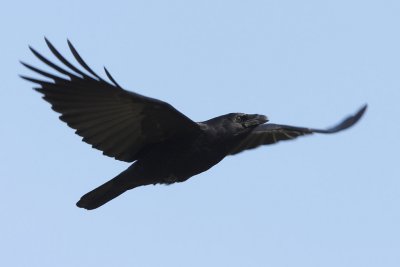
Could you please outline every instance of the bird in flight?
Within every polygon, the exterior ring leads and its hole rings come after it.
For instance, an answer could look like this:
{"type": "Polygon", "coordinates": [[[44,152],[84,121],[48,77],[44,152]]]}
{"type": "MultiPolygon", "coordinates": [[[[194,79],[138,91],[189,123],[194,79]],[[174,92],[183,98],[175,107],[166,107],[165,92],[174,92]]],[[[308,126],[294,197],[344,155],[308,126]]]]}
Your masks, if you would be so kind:
{"type": "Polygon", "coordinates": [[[200,122],[193,121],[168,103],[123,89],[110,74],[106,68],[104,69],[109,81],[103,79],[88,66],[71,43],[68,40],[68,45],[80,68],[71,63],[45,38],[48,47],[54,56],[59,60],[63,67],[52,62],[31,47],[32,53],[41,61],[58,73],[57,75],[42,70],[22,62],[25,67],[48,79],[43,80],[24,76],[20,77],[39,85],[33,88],[43,95],[43,99],[50,103],[53,110],[61,114],[59,118],[76,131],[83,141],[102,151],[104,155],[133,164],[114,178],[84,195],[77,203],[78,207],[92,210],[101,206],[125,192],[136,187],[153,184],[170,184],[184,181],[211,168],[227,156],[237,154],[243,151],[315,133],[329,134],[339,132],[352,126],[361,118],[366,110],[367,105],[332,128],[324,129],[317,129],[268,123],[267,116],[255,114],[231,113],[200,122]]]}

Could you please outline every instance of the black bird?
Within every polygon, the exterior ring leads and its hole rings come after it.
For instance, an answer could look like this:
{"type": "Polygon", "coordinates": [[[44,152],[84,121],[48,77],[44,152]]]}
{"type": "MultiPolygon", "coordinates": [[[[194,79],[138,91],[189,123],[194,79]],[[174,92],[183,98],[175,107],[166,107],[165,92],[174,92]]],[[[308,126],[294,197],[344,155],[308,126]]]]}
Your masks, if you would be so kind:
{"type": "Polygon", "coordinates": [[[99,207],[128,190],[140,186],[154,184],[169,184],[185,181],[191,177],[209,169],[227,156],[236,154],[246,150],[313,133],[335,133],[350,127],[361,118],[368,106],[363,106],[357,113],[331,128],[325,130],[266,123],[268,119],[263,115],[238,113],[231,113],[202,122],[195,123],[168,103],[124,90],[105,69],[109,82],[97,75],[83,60],[68,40],[68,45],[74,57],[84,70],[77,68],[64,58],[46,38],[45,40],[53,55],[65,66],[63,68],[51,62],[31,47],[29,48],[37,58],[56,71],[58,75],[49,73],[22,62],[25,67],[49,79],[43,80],[20,76],[24,79],[39,84],[34,89],[43,94],[43,98],[51,104],[53,110],[61,114],[60,119],[65,122],[92,147],[101,150],[103,154],[125,162],[134,162],[131,166],[111,180],[86,194],[77,202],[77,206],[90,210],[99,207]]]}

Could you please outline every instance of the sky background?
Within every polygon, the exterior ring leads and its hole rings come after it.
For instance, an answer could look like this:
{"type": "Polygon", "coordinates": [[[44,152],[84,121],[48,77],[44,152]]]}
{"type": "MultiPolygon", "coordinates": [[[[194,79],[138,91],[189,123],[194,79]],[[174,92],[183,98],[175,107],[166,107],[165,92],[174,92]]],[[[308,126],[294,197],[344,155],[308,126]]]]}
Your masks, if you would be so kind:
{"type": "Polygon", "coordinates": [[[0,10],[1,47],[0,130],[1,143],[0,156],[0,266],[81,266],[200,267],[209,266],[340,267],[400,266],[400,166],[399,162],[400,104],[400,2],[396,0],[274,1],[237,1],[231,0],[171,1],[47,1],[5,1],[0,10]],[[262,113],[268,116],[272,122],[311,127],[329,127],[368,102],[369,108],[365,116],[354,128],[336,135],[306,137],[227,158],[208,172],[198,175],[183,183],[170,186],[150,186],[134,189],[95,211],[80,210],[74,205],[82,195],[118,174],[130,165],[104,156],[80,140],[58,117],[31,87],[16,75],[32,74],[18,63],[20,59],[37,66],[43,66],[28,50],[29,44],[51,59],[51,54],[44,42],[44,35],[71,60],[66,41],[68,37],[91,67],[100,73],[104,64],[124,88],[169,102],[192,119],[200,121],[230,112],[262,113]]]}

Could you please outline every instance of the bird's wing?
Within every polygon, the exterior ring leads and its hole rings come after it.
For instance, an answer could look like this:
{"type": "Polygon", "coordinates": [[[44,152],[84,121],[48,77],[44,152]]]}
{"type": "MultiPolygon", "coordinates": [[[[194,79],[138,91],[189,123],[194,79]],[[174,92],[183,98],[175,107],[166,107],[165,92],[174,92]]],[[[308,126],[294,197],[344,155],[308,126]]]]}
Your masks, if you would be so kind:
{"type": "Polygon", "coordinates": [[[317,129],[284,125],[273,124],[269,123],[257,126],[249,135],[230,152],[230,155],[233,155],[249,149],[253,149],[262,145],[267,145],[276,143],[280,141],[293,139],[297,137],[314,133],[318,133],[329,134],[338,132],[348,128],[355,124],[362,116],[366,110],[367,106],[366,104],[355,114],[347,118],[335,126],[327,129],[317,129]]]}
{"type": "Polygon", "coordinates": [[[127,91],[120,87],[105,68],[105,72],[111,83],[107,82],[95,73],[83,60],[68,40],[68,44],[71,51],[76,60],[87,73],[73,65],[62,56],[46,38],[46,43],[51,51],[65,67],[61,68],[44,57],[31,47],[29,48],[37,58],[56,71],[59,75],[54,75],[21,62],[27,68],[51,80],[49,81],[20,76],[25,79],[40,85],[36,90],[44,95],[43,98],[52,105],[52,109],[61,114],[60,119],[76,130],[77,134],[81,136],[85,142],[102,151],[106,155],[122,161],[131,162],[137,159],[138,154],[147,146],[177,136],[193,133],[201,130],[198,125],[169,104],[164,102],[127,91]]]}

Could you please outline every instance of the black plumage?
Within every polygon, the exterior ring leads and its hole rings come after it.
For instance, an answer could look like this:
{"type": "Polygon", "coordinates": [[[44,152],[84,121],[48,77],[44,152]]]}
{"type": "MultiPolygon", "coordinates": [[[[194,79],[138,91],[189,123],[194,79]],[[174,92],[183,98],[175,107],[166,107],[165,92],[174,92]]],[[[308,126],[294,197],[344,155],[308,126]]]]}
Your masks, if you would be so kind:
{"type": "Polygon", "coordinates": [[[65,122],[92,147],[101,150],[103,154],[125,162],[134,162],[130,167],[108,182],[83,196],[77,204],[80,208],[95,209],[128,190],[144,185],[155,184],[170,184],[184,181],[195,175],[207,170],[229,155],[233,155],[246,150],[313,133],[334,133],[344,130],[356,123],[363,115],[367,106],[362,107],[355,115],[349,117],[334,127],[324,130],[267,123],[267,116],[253,114],[231,113],[202,122],[195,123],[168,103],[124,90],[115,80],[105,68],[105,72],[110,81],[106,81],[94,72],[84,61],[70,42],[68,44],[72,54],[83,70],[76,67],[63,57],[46,38],[46,43],[53,54],[64,66],[58,66],[30,47],[35,56],[59,74],[54,75],[22,62],[23,66],[51,80],[40,80],[24,76],[20,77],[40,85],[36,90],[42,94],[44,99],[51,104],[53,110],[61,114],[60,119],[65,122]]]}

